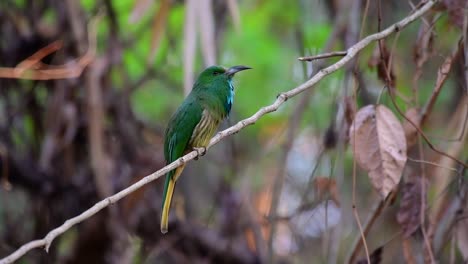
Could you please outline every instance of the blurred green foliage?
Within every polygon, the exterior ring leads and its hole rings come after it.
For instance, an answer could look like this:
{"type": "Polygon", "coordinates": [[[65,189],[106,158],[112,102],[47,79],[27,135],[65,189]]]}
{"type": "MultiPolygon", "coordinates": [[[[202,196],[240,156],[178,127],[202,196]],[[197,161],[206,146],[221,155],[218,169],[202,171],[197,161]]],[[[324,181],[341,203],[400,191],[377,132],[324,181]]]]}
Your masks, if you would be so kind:
{"type": "MultiPolygon", "coordinates": [[[[318,53],[324,45],[332,29],[330,24],[324,21],[312,27],[303,25],[299,20],[302,11],[298,5],[290,4],[286,10],[279,0],[257,3],[241,2],[241,26],[237,31],[232,24],[232,18],[228,18],[228,24],[219,48],[219,64],[227,66],[242,64],[252,66],[255,70],[237,77],[235,81],[236,93],[234,110],[238,118],[247,117],[263,106],[272,103],[280,92],[290,89],[301,83],[306,79],[302,72],[303,63],[295,59],[304,55],[299,51],[295,31],[303,31],[305,45],[308,52],[318,53]]],[[[122,66],[129,74],[131,80],[140,79],[148,66],[167,76],[171,81],[155,80],[146,82],[133,93],[131,100],[134,111],[141,119],[154,124],[165,123],[175,109],[183,99],[182,87],[183,83],[183,49],[184,5],[176,4],[171,6],[166,31],[156,54],[149,65],[147,63],[150,52],[152,18],[157,10],[158,5],[152,5],[136,23],[130,23],[129,20],[135,1],[124,0],[113,3],[119,26],[127,41],[134,43],[135,48],[123,50],[122,66]]],[[[338,75],[320,85],[329,89],[324,89],[324,95],[313,99],[313,108],[322,108],[325,104],[329,105],[333,99],[333,94],[339,87],[338,75]]],[[[258,132],[263,125],[282,121],[290,115],[281,109],[278,113],[264,117],[260,125],[247,130],[258,132]]],[[[107,47],[108,21],[101,21],[98,28],[99,49],[101,53],[107,47]]],[[[324,113],[318,116],[319,127],[325,127],[330,117],[329,107],[325,107],[324,113]]],[[[94,8],[96,2],[88,0],[81,0],[82,7],[91,14],[97,12],[94,8]]],[[[196,65],[196,73],[204,68],[199,55],[196,65]]],[[[316,111],[310,111],[305,116],[317,118],[316,111]]],[[[119,74],[115,73],[114,82],[120,83],[119,74]]]]}

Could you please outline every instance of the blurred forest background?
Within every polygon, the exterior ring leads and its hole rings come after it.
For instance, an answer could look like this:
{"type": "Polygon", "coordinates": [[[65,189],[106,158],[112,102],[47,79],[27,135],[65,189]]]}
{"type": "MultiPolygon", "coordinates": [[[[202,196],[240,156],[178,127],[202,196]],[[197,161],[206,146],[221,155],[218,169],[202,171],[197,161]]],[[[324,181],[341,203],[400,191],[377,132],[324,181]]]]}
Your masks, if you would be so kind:
{"type": "MultiPolygon", "coordinates": [[[[204,157],[188,164],[176,188],[168,235],[160,235],[159,224],[163,178],[155,181],[56,238],[48,254],[42,249],[31,250],[18,263],[368,263],[355,216],[360,219],[372,263],[466,263],[468,259],[467,176],[465,168],[447,157],[433,151],[401,114],[400,110],[421,127],[431,142],[440,150],[467,163],[468,157],[467,139],[468,87],[466,31],[468,8],[465,0],[445,0],[412,24],[381,42],[372,44],[350,63],[309,90],[286,102],[281,108],[210,149],[204,157]],[[385,201],[373,188],[367,174],[354,163],[352,150],[348,144],[348,130],[357,108],[376,103],[386,105],[403,124],[408,146],[408,160],[400,183],[385,201]],[[396,109],[388,89],[395,95],[396,109]]],[[[279,0],[117,0],[1,0],[0,8],[0,258],[5,257],[28,241],[44,237],[49,231],[98,202],[164,166],[162,142],[166,124],[189,90],[198,73],[209,65],[247,65],[254,69],[235,77],[236,94],[232,114],[221,128],[227,128],[274,101],[279,93],[293,88],[307,80],[321,68],[339,60],[335,58],[299,62],[299,57],[346,49],[364,37],[388,26],[410,14],[419,4],[417,0],[368,1],[324,0],[283,1],[279,0]]]]}

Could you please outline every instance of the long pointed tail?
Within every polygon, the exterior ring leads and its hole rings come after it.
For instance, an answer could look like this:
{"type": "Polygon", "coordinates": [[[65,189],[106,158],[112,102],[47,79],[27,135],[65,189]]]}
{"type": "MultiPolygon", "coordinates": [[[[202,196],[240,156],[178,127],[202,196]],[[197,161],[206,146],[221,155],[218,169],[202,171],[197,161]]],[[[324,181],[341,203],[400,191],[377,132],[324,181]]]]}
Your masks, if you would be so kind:
{"type": "Polygon", "coordinates": [[[168,232],[168,228],[169,214],[171,203],[174,192],[175,184],[177,180],[182,172],[184,168],[184,165],[175,170],[174,174],[169,173],[166,177],[166,179],[164,189],[163,200],[162,209],[161,220],[161,224],[160,228],[162,233],[164,234],[168,232]]]}
{"type": "Polygon", "coordinates": [[[164,234],[168,232],[168,226],[169,212],[172,198],[175,186],[175,181],[171,176],[167,175],[166,178],[165,190],[164,194],[161,219],[161,224],[160,229],[161,227],[161,232],[164,234]]]}

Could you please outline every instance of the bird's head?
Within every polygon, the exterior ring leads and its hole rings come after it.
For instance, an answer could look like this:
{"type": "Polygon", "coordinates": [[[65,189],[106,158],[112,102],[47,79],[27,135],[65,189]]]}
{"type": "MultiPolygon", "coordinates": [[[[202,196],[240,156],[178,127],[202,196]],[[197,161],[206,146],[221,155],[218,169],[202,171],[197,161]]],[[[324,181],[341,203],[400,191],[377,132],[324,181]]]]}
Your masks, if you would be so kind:
{"type": "Polygon", "coordinates": [[[221,66],[212,66],[205,69],[199,76],[197,80],[196,84],[201,85],[208,84],[223,82],[227,82],[232,79],[232,78],[237,72],[249,69],[252,69],[249,67],[240,65],[238,66],[234,66],[229,68],[225,68],[221,66]]]}

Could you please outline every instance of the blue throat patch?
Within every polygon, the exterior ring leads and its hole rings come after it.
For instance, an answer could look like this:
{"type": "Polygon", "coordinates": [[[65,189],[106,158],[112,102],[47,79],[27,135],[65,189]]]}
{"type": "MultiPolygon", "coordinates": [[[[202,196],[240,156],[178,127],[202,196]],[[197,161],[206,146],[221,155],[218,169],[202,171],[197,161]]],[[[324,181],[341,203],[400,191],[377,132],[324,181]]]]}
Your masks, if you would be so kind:
{"type": "Polygon", "coordinates": [[[229,92],[227,100],[226,111],[227,109],[227,114],[229,115],[233,102],[234,98],[234,88],[232,83],[232,79],[230,79],[228,80],[229,88],[229,92]]]}

